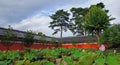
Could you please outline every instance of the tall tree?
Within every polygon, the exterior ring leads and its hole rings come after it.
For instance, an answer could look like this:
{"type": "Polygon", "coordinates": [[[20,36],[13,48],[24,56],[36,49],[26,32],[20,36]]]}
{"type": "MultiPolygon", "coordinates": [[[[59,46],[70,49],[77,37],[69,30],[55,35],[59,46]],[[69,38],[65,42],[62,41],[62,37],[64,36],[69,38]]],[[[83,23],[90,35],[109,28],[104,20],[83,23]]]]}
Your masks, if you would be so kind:
{"type": "MultiPolygon", "coordinates": [[[[71,8],[70,11],[71,11],[73,16],[72,17],[71,21],[73,22],[71,27],[71,31],[75,34],[77,33],[79,35],[84,35],[89,34],[88,31],[85,30],[84,26],[85,22],[84,18],[87,13],[88,13],[89,9],[90,8],[84,8],[78,7],[80,8],[71,8]]],[[[103,9],[107,12],[109,11],[104,8],[106,6],[101,2],[99,3],[95,5],[93,5],[99,7],[103,9]]]]}
{"type": "Polygon", "coordinates": [[[110,25],[109,21],[114,20],[114,18],[109,18],[111,17],[107,15],[107,12],[100,7],[98,7],[94,5],[92,5],[89,10],[89,11],[85,16],[84,18],[86,22],[85,25],[85,29],[89,31],[90,33],[94,33],[97,34],[98,40],[98,44],[99,42],[99,37],[101,36],[99,36],[101,32],[107,28],[108,28],[109,24],[110,25]]]}
{"type": "Polygon", "coordinates": [[[3,45],[7,47],[7,50],[9,50],[9,48],[13,43],[14,45],[14,43],[17,38],[17,36],[15,32],[14,33],[12,27],[8,26],[10,27],[4,31],[4,36],[1,41],[2,41],[3,45]]]}
{"type": "Polygon", "coordinates": [[[87,14],[88,10],[88,8],[71,8],[70,11],[71,11],[73,16],[72,17],[71,21],[73,21],[73,24],[71,30],[73,33],[74,34],[78,33],[78,35],[84,35],[85,30],[84,29],[83,25],[84,25],[83,17],[87,14]]]}
{"type": "Polygon", "coordinates": [[[26,47],[30,47],[33,43],[34,41],[34,37],[35,33],[31,31],[27,31],[24,35],[23,42],[26,47]]]}
{"type": "Polygon", "coordinates": [[[62,42],[62,36],[63,30],[66,31],[67,31],[67,27],[69,26],[69,15],[70,15],[67,11],[61,10],[59,10],[54,14],[49,17],[54,21],[50,22],[50,26],[48,26],[54,30],[54,33],[52,34],[56,34],[59,30],[61,33],[60,32],[61,44],[62,42]]]}

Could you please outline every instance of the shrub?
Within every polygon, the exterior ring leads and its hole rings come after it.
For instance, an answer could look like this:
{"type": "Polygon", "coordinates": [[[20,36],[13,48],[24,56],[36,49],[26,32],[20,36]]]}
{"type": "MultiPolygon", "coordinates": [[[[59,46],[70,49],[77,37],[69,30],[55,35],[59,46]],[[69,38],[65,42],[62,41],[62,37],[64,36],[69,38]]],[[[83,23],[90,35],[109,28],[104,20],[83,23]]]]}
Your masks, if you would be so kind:
{"type": "Polygon", "coordinates": [[[26,47],[29,47],[33,44],[34,40],[34,32],[30,31],[27,31],[24,35],[23,42],[26,47]]]}

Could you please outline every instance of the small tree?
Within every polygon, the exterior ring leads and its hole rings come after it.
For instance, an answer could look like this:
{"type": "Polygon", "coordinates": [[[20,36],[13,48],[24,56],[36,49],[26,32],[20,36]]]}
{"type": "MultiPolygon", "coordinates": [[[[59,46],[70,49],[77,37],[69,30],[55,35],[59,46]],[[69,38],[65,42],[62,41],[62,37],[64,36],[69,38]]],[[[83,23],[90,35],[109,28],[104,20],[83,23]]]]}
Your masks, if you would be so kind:
{"type": "Polygon", "coordinates": [[[55,44],[56,42],[56,41],[55,37],[52,37],[50,42],[51,44],[55,44]]]}
{"type": "Polygon", "coordinates": [[[34,41],[34,37],[35,33],[31,31],[27,31],[24,35],[23,42],[26,47],[30,47],[33,43],[34,41]]]}
{"type": "Polygon", "coordinates": [[[89,35],[86,37],[87,39],[86,38],[87,42],[88,43],[94,42],[94,37],[90,35],[89,35]]]}
{"type": "Polygon", "coordinates": [[[10,27],[4,31],[4,35],[2,39],[1,40],[3,44],[3,45],[7,47],[7,50],[9,50],[9,47],[14,44],[15,41],[17,37],[16,33],[14,32],[13,31],[11,27],[10,27]]]}
{"type": "Polygon", "coordinates": [[[72,44],[75,48],[75,46],[78,42],[78,40],[74,38],[72,40],[72,44]]]}
{"type": "Polygon", "coordinates": [[[46,35],[41,32],[38,32],[39,37],[40,35],[39,43],[44,43],[42,44],[46,43],[46,35]]]}

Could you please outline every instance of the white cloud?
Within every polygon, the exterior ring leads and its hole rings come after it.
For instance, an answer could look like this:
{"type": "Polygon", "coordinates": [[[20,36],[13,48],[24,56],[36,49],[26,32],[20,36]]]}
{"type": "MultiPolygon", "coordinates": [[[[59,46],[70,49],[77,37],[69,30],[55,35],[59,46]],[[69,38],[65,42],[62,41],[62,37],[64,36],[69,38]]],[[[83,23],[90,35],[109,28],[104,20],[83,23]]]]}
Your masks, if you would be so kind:
{"type": "Polygon", "coordinates": [[[48,29],[49,22],[52,20],[50,18],[46,16],[36,15],[35,16],[25,19],[18,23],[12,25],[13,28],[15,29],[27,31],[28,30],[32,30],[36,32],[42,32],[47,34],[47,31],[50,31],[49,27],[48,29]]]}
{"type": "Polygon", "coordinates": [[[105,4],[105,8],[109,10],[109,13],[108,14],[115,18],[117,18],[109,23],[111,23],[114,24],[112,23],[118,24],[116,23],[120,23],[120,12],[119,14],[120,10],[120,6],[119,2],[120,2],[119,0],[89,0],[91,1],[87,3],[95,4],[101,2],[103,2],[105,4]]]}
{"type": "MultiPolygon", "coordinates": [[[[8,27],[6,26],[10,25],[15,29],[26,31],[28,30],[32,30],[36,32],[38,32],[39,31],[44,33],[49,36],[52,36],[53,30],[52,30],[49,28],[48,27],[50,21],[52,21],[49,17],[49,15],[53,14],[55,12],[59,9],[63,9],[68,10],[72,7],[88,7],[93,4],[98,4],[96,3],[102,2],[106,5],[106,9],[110,10],[109,11],[109,16],[110,14],[113,15],[111,16],[116,18],[116,20],[110,22],[113,23],[120,23],[120,7],[119,0],[51,0],[53,1],[49,0],[20,0],[22,1],[16,0],[0,0],[0,26],[4,27],[8,27]]],[[[72,36],[72,34],[69,30],[69,32],[63,33],[64,36],[72,36]]],[[[61,33],[56,34],[55,36],[59,37],[59,35],[61,33]]]]}
{"type": "MultiPolygon", "coordinates": [[[[54,31],[48,27],[50,22],[53,21],[49,18],[51,17],[45,16],[40,15],[42,14],[38,14],[36,15],[31,17],[23,20],[21,22],[14,24],[10,25],[15,29],[24,31],[31,30],[35,32],[42,32],[48,36],[51,36],[60,37],[60,33],[53,35],[52,34],[54,31]]],[[[62,37],[71,36],[72,36],[72,33],[70,31],[65,33],[63,31],[64,36],[62,37]]]]}
{"type": "Polygon", "coordinates": [[[86,0],[88,1],[81,3],[83,4],[78,4],[77,2],[73,4],[68,4],[65,6],[63,6],[57,9],[63,9],[68,10],[72,7],[84,7],[82,8],[87,7],[89,7],[91,5],[96,4],[100,2],[103,2],[105,4],[105,8],[109,10],[109,11],[108,15],[112,15],[110,16],[117,19],[114,20],[109,22],[111,23],[114,24],[112,23],[118,24],[116,23],[120,23],[120,12],[119,14],[120,10],[120,6],[119,2],[120,2],[119,0],[86,0]]]}

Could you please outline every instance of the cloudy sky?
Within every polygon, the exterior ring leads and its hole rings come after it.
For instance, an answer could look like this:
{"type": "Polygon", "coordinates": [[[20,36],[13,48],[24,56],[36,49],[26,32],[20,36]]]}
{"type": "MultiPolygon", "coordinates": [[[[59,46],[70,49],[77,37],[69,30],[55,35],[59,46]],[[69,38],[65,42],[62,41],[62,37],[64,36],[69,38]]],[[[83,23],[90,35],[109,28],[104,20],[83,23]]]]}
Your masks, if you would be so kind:
{"type": "MultiPolygon", "coordinates": [[[[0,0],[0,27],[4,27],[7,28],[9,24],[10,25],[14,28],[12,29],[15,29],[25,31],[29,30],[33,30],[35,32],[42,32],[49,36],[52,36],[59,37],[59,33],[55,35],[52,35],[53,32],[54,31],[49,28],[48,29],[49,23],[50,22],[52,21],[49,16],[52,14],[54,14],[57,10],[61,9],[68,10],[73,7],[88,7],[93,4],[98,4],[96,3],[102,2],[106,5],[106,9],[110,10],[109,13],[109,15],[111,15],[117,19],[113,21],[111,21],[112,25],[113,23],[115,24],[120,23],[120,6],[119,2],[120,2],[119,0],[0,0]]],[[[64,32],[63,35],[64,37],[68,36],[72,36],[73,35],[69,30],[68,32],[64,32]]]]}

